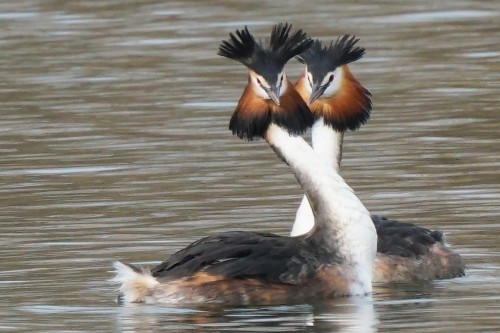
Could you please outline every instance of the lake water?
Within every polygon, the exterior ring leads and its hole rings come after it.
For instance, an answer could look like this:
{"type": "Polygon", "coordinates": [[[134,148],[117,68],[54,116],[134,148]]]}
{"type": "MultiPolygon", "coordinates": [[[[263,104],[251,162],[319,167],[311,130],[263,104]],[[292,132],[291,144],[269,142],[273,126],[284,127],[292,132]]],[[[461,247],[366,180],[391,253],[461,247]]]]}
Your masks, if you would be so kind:
{"type": "MultiPolygon", "coordinates": [[[[258,4],[229,1],[24,1],[5,1],[0,4],[0,263],[0,332],[335,332],[494,332],[500,328],[500,172],[499,141],[500,39],[499,35],[500,9],[497,1],[391,1],[377,5],[369,1],[263,1],[258,4]],[[252,230],[288,234],[302,193],[292,174],[262,140],[248,144],[231,135],[226,125],[246,82],[245,67],[216,55],[218,44],[233,30],[248,25],[257,36],[267,36],[273,24],[285,20],[305,29],[312,37],[330,40],[343,33],[357,34],[368,54],[350,68],[375,97],[372,120],[358,132],[346,135],[342,174],[371,211],[445,232],[447,241],[463,256],[468,268],[466,277],[423,284],[376,285],[370,298],[345,298],[319,304],[236,308],[220,307],[180,308],[161,306],[117,306],[115,288],[108,281],[113,260],[153,265],[198,238],[226,230],[252,230]]],[[[301,70],[301,64],[291,60],[287,70],[293,79],[301,70]]]]}

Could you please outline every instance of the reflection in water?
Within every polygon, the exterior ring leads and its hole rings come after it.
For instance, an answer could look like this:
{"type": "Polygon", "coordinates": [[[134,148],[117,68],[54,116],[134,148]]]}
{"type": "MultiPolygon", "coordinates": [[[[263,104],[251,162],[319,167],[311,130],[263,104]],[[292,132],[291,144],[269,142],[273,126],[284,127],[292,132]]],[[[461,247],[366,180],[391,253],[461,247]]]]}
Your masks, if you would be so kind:
{"type": "Polygon", "coordinates": [[[129,329],[150,332],[167,331],[173,329],[180,332],[193,330],[193,326],[202,331],[274,332],[306,331],[313,329],[323,332],[376,332],[376,326],[377,320],[374,312],[373,303],[370,298],[355,298],[339,299],[333,302],[310,305],[306,304],[298,305],[228,308],[199,308],[195,309],[139,306],[129,305],[123,307],[117,315],[117,325],[120,330],[129,329]],[[151,330],[141,330],[146,327],[151,327],[151,330]]]}
{"type": "MultiPolygon", "coordinates": [[[[258,6],[241,2],[159,1],[26,1],[0,3],[1,46],[0,123],[0,255],[2,262],[0,273],[0,330],[11,331],[115,331],[235,330],[266,331],[268,326],[277,331],[366,331],[374,326],[381,331],[471,332],[496,330],[499,326],[498,202],[500,198],[498,140],[498,6],[496,1],[442,1],[438,3],[395,1],[385,4],[320,1],[316,3],[264,1],[258,6]],[[262,142],[241,143],[227,131],[228,118],[245,82],[243,69],[217,58],[216,47],[228,32],[247,24],[257,32],[267,33],[272,24],[287,19],[317,38],[329,39],[344,32],[358,35],[368,54],[351,69],[374,94],[374,114],[367,127],[346,137],[342,173],[370,210],[398,219],[445,231],[448,241],[463,255],[469,268],[465,278],[420,285],[376,286],[373,299],[339,299],[327,304],[257,308],[188,310],[149,306],[129,308],[115,305],[113,287],[108,283],[112,259],[143,264],[154,264],[196,239],[225,230],[255,230],[288,234],[301,193],[292,175],[262,142]]],[[[302,67],[293,61],[289,66],[291,76],[298,74],[302,67]]]]}

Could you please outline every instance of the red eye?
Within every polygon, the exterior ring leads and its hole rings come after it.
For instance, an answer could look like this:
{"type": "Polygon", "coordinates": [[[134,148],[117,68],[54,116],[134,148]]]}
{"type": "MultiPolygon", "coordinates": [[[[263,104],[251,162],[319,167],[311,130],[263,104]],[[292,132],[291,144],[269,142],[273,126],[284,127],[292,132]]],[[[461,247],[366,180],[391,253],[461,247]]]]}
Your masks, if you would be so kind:
{"type": "Polygon", "coordinates": [[[332,75],[334,74],[330,75],[329,79],[329,83],[331,83],[333,80],[334,79],[334,75],[332,75]]]}

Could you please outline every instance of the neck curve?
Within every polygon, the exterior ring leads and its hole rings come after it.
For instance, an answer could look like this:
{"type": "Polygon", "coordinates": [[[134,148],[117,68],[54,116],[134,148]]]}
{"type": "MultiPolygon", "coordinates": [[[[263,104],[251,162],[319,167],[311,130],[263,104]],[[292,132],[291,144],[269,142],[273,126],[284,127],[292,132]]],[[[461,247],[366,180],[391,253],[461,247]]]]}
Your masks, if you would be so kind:
{"type": "Polygon", "coordinates": [[[371,270],[376,251],[377,238],[375,229],[368,211],[340,175],[331,168],[307,143],[303,138],[290,135],[284,128],[272,123],[263,135],[265,139],[275,151],[290,167],[300,184],[311,205],[312,211],[316,222],[314,228],[305,236],[327,251],[343,258],[357,272],[360,289],[352,292],[371,292],[371,270]]]}
{"type": "MultiPolygon", "coordinates": [[[[312,145],[314,150],[320,157],[324,159],[328,166],[332,168],[335,172],[339,173],[342,154],[342,149],[344,134],[344,132],[334,130],[333,128],[325,124],[323,119],[321,116],[315,123],[312,128],[312,145]]],[[[291,236],[296,236],[304,234],[310,231],[314,226],[315,218],[306,195],[304,195],[297,211],[295,221],[291,232],[291,236]]]]}

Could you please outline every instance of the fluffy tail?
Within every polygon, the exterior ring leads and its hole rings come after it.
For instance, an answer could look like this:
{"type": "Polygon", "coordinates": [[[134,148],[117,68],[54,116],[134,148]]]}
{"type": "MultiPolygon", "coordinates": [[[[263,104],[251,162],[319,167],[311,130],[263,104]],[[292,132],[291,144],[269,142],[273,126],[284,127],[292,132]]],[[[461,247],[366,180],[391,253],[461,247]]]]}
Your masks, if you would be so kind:
{"type": "Polygon", "coordinates": [[[116,273],[115,277],[111,279],[111,282],[120,284],[119,290],[122,294],[121,299],[123,299],[125,303],[138,303],[145,302],[146,297],[151,295],[153,290],[159,283],[150,273],[149,271],[134,269],[134,267],[122,263],[118,261],[112,263],[116,273]]]}

